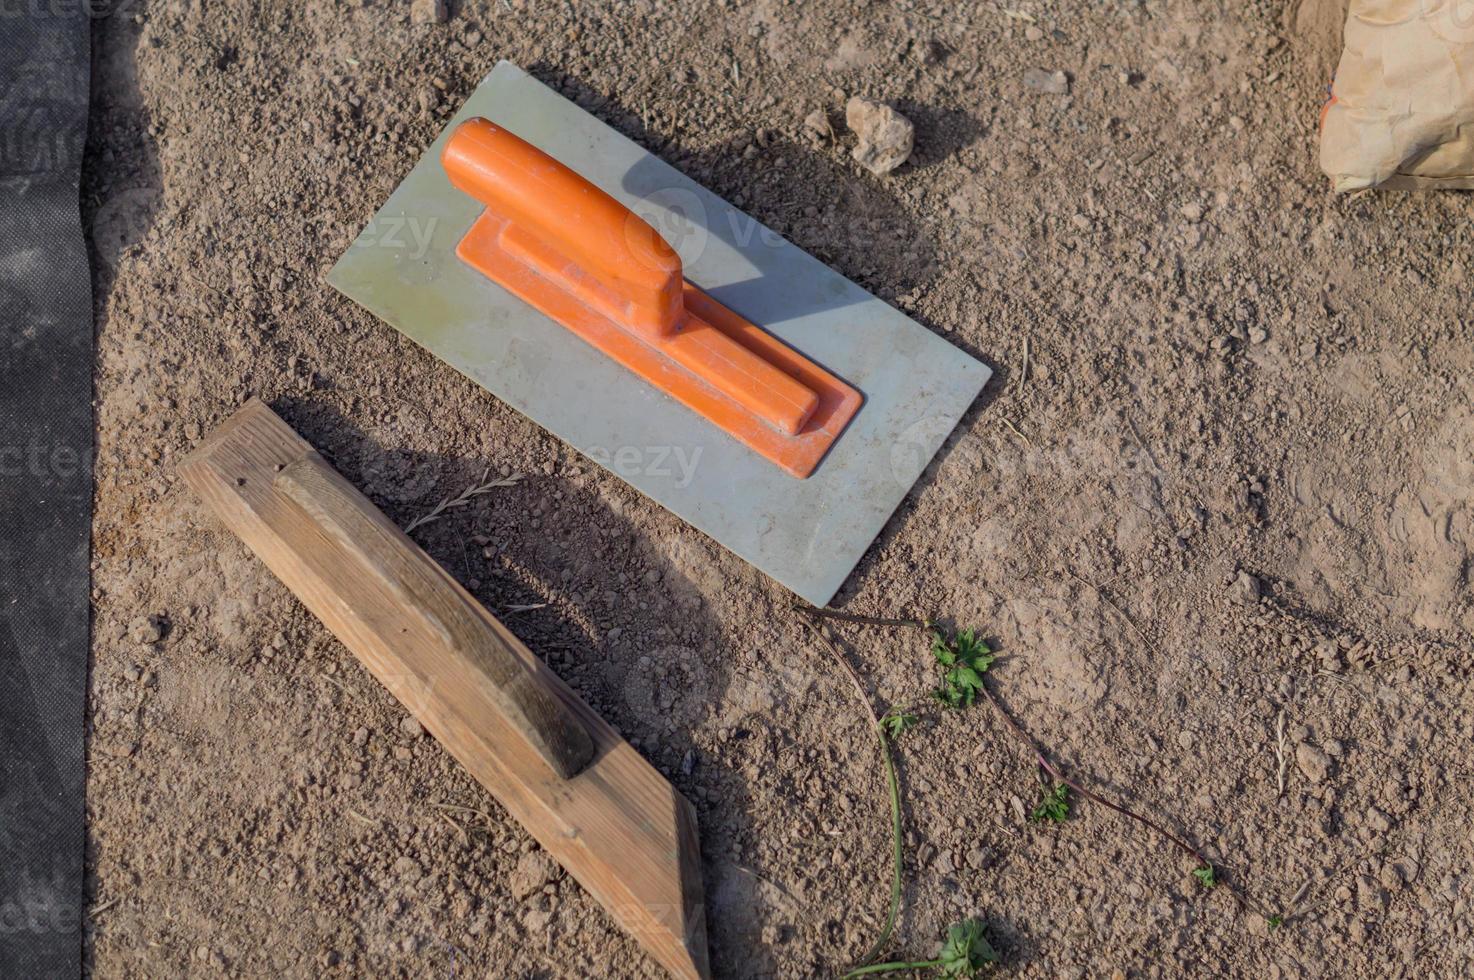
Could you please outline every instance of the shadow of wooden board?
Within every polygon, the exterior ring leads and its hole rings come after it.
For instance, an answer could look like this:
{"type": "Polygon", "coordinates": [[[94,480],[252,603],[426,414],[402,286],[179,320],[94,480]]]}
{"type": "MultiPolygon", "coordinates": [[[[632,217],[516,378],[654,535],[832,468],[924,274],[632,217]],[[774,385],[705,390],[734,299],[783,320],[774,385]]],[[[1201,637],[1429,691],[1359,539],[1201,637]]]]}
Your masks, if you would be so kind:
{"type": "Polygon", "coordinates": [[[211,434],[179,467],[185,480],[219,517],[619,924],[676,978],[710,976],[696,819],[690,803],[552,671],[263,403],[253,399],[211,434]]]}

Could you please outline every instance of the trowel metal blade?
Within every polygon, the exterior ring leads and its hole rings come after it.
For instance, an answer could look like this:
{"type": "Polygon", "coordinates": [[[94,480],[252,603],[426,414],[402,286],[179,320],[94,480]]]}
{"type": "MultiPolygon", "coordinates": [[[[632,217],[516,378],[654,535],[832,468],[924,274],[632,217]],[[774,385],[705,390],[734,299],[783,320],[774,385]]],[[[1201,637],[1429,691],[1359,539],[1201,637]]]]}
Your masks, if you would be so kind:
{"type": "Polygon", "coordinates": [[[822,605],[832,598],[991,374],[989,369],[730,205],[506,61],[487,77],[327,276],[332,285],[542,426],[809,602],[822,605]],[[688,280],[860,390],[866,400],[848,428],[809,478],[797,480],[461,262],[455,247],[481,212],[480,203],[450,186],[439,163],[441,146],[458,123],[475,115],[491,119],[571,167],[649,221],[680,253],[688,280]]]}

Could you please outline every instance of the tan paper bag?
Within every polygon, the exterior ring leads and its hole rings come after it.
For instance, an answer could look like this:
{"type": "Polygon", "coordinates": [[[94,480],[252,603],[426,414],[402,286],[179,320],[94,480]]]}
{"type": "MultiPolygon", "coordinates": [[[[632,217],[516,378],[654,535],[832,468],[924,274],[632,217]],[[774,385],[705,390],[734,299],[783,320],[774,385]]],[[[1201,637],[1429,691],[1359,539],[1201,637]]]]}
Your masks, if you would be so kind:
{"type": "Polygon", "coordinates": [[[1343,53],[1322,118],[1320,163],[1338,193],[1376,186],[1393,189],[1474,188],[1474,0],[1350,0],[1343,53]]]}

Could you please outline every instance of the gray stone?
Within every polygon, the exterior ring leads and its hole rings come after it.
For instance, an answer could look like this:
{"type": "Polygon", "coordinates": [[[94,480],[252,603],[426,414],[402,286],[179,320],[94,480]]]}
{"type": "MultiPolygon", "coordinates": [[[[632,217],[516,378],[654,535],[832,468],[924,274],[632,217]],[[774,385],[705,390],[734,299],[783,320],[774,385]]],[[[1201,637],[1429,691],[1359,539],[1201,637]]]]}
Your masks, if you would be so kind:
{"type": "Polygon", "coordinates": [[[1329,775],[1331,764],[1330,757],[1318,748],[1308,743],[1301,743],[1296,750],[1296,764],[1301,773],[1312,783],[1320,783],[1326,780],[1329,775]]]}
{"type": "Polygon", "coordinates": [[[1070,90],[1070,79],[1063,71],[1051,71],[1044,69],[1033,68],[1026,71],[1023,76],[1023,82],[1026,87],[1046,94],[1061,95],[1067,95],[1070,90]]]}
{"type": "Polygon", "coordinates": [[[514,897],[520,900],[524,900],[535,894],[551,881],[557,869],[543,851],[535,850],[522,855],[508,880],[509,886],[514,897]]]}
{"type": "Polygon", "coordinates": [[[139,616],[131,621],[128,628],[128,636],[133,642],[143,645],[147,645],[159,642],[162,638],[165,620],[163,613],[146,616],[139,616]]]}
{"type": "Polygon", "coordinates": [[[1262,585],[1256,577],[1244,571],[1240,571],[1235,580],[1232,587],[1232,595],[1237,601],[1247,604],[1257,603],[1262,594],[1262,585]]]}
{"type": "Polygon", "coordinates": [[[446,0],[413,0],[411,11],[412,22],[418,24],[444,24],[448,18],[449,13],[446,0]]]}
{"type": "Polygon", "coordinates": [[[859,142],[852,152],[853,158],[879,177],[889,173],[903,164],[910,156],[914,145],[914,126],[906,117],[887,104],[855,96],[848,101],[846,108],[846,121],[849,128],[858,136],[859,142]]]}

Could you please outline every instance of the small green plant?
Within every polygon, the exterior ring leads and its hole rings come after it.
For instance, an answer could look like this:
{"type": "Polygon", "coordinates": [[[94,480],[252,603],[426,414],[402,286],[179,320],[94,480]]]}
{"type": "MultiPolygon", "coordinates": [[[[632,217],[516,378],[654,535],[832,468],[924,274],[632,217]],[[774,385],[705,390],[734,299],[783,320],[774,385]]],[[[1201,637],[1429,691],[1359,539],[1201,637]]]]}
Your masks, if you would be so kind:
{"type": "Polygon", "coordinates": [[[893,709],[880,719],[880,725],[885,735],[893,741],[908,730],[914,727],[920,722],[917,715],[898,709],[893,709]]]}
{"type": "Polygon", "coordinates": [[[859,976],[927,969],[936,970],[938,976],[952,980],[968,980],[983,975],[984,970],[1000,961],[1000,956],[988,940],[985,925],[977,919],[969,919],[954,924],[949,928],[937,957],[931,960],[917,961],[895,961],[876,964],[853,970],[844,975],[845,979],[859,976]]]}
{"type": "Polygon", "coordinates": [[[1062,823],[1067,820],[1071,807],[1069,796],[1069,787],[1063,783],[1056,783],[1052,787],[1044,789],[1041,801],[1034,809],[1030,817],[1033,822],[1045,822],[1062,823]]]}
{"type": "Polygon", "coordinates": [[[932,653],[942,672],[940,684],[934,692],[935,697],[950,708],[957,709],[971,706],[983,685],[982,675],[987,671],[996,658],[986,641],[976,636],[974,631],[970,629],[959,632],[949,641],[939,632],[932,632],[932,653]]]}
{"type": "MultiPolygon", "coordinates": [[[[947,708],[964,709],[981,699],[991,707],[1009,735],[1028,751],[1049,779],[1030,818],[1034,822],[1064,823],[1069,819],[1075,795],[1119,815],[1157,835],[1197,863],[1191,874],[1207,891],[1221,886],[1243,907],[1259,912],[1271,933],[1285,924],[1285,914],[1270,915],[1240,891],[1232,878],[1219,883],[1213,866],[1198,848],[1158,820],[1099,794],[1087,785],[1070,777],[997,699],[983,677],[997,658],[990,646],[971,629],[946,636],[932,620],[874,617],[804,607],[800,609],[811,619],[829,618],[860,624],[914,629],[929,636],[931,653],[941,678],[932,695],[947,708]]],[[[900,788],[893,748],[901,735],[919,723],[916,714],[893,708],[882,717],[877,717],[863,686],[842,651],[826,631],[810,623],[814,633],[850,679],[865,706],[878,739],[891,805],[892,859],[890,904],[885,921],[873,946],[843,978],[928,969],[945,978],[971,978],[997,959],[980,923],[970,920],[952,925],[937,959],[928,961],[871,963],[887,948],[894,931],[902,895],[903,833],[900,788]]]]}

